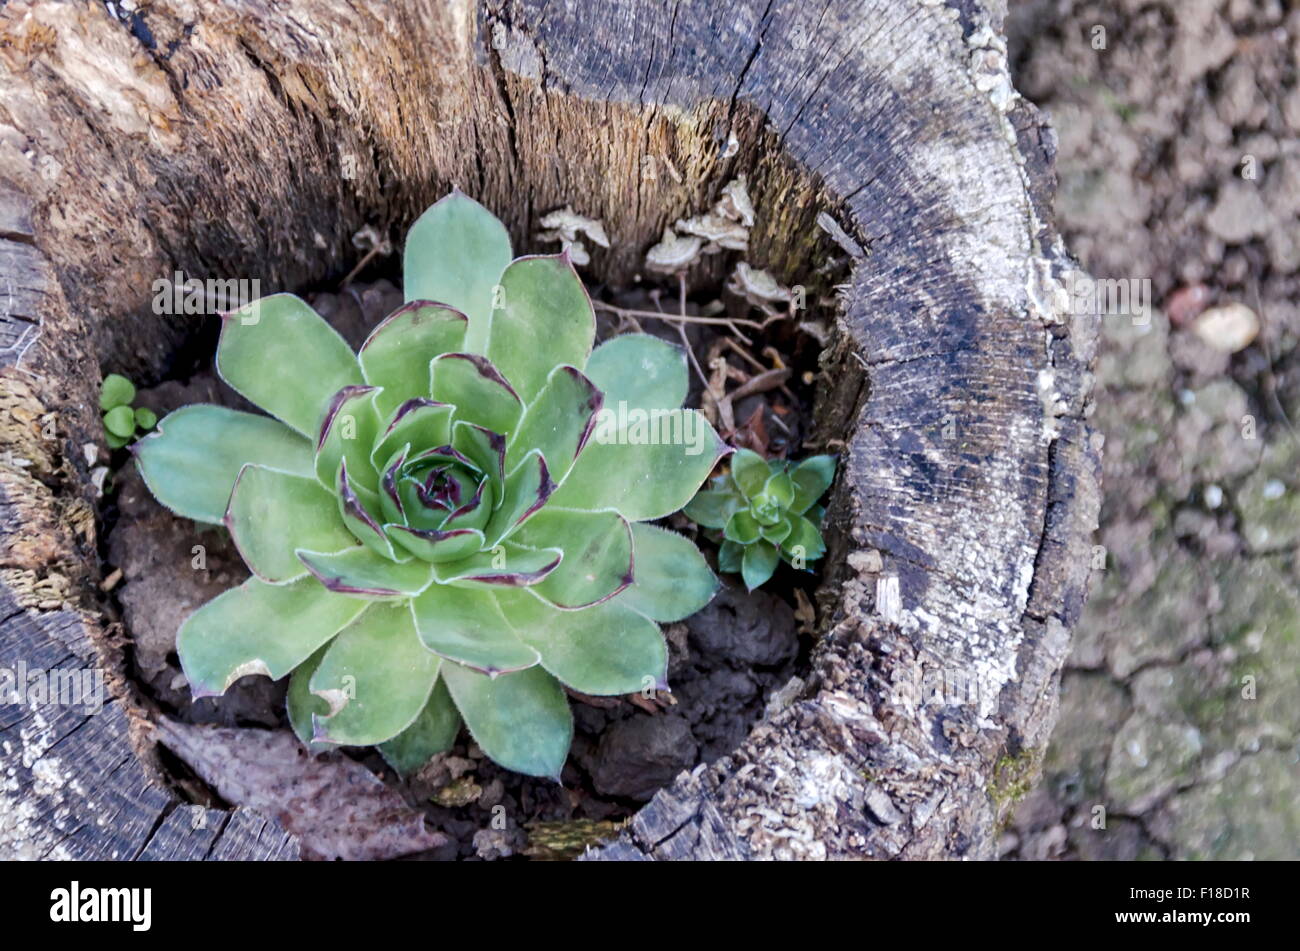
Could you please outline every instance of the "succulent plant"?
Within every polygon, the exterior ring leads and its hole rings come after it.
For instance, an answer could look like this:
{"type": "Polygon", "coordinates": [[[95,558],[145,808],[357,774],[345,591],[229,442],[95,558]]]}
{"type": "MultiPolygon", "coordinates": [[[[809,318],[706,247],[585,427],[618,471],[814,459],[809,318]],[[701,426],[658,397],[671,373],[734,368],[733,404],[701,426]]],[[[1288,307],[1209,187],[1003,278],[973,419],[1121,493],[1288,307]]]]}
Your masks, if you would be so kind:
{"type": "Polygon", "coordinates": [[[572,717],[563,687],[594,696],[666,687],[666,646],[657,623],[682,619],[710,601],[718,582],[692,541],[648,522],[672,514],[688,501],[728,449],[698,412],[680,408],[688,390],[685,352],[652,336],[628,333],[594,348],[594,309],[566,255],[512,258],[507,230],[485,208],[455,191],[424,212],[408,234],[404,255],[405,305],[378,324],[357,353],[300,298],[278,293],[224,316],[215,365],[225,381],[271,416],[208,405],[183,406],[134,447],[140,472],[156,498],[181,516],[226,526],[254,577],[196,610],[178,631],[178,653],[195,697],[221,694],[242,675],[291,676],[287,701],[293,729],[312,747],[376,745],[394,768],[409,773],[452,744],[462,719],[485,754],[520,773],[558,778],[572,737],[572,717]],[[670,419],[693,440],[649,439],[634,427],[647,419],[670,419]]]}
{"type": "Polygon", "coordinates": [[[730,471],[714,478],[709,489],[701,490],[686,506],[683,513],[700,525],[720,532],[719,570],[739,574],[751,592],[769,580],[781,559],[799,569],[806,569],[826,552],[819,526],[825,510],[816,503],[833,481],[836,465],[835,455],[815,455],[796,463],[786,460],[767,460],[751,450],[740,449],[730,458],[730,471]]]}
{"type": "Polygon", "coordinates": [[[135,408],[131,406],[136,396],[136,387],[129,379],[119,374],[112,373],[106,376],[101,384],[100,405],[107,444],[113,449],[123,448],[137,433],[152,429],[157,423],[156,413],[145,407],[135,408]]]}

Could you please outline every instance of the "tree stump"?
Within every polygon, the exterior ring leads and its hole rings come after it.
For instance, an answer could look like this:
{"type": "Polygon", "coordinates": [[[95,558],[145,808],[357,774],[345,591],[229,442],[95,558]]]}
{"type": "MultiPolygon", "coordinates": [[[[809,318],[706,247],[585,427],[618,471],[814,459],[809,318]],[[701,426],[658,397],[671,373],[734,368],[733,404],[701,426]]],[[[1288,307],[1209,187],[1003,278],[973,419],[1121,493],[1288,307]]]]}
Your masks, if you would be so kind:
{"type": "Polygon", "coordinates": [[[1060,292],[1073,267],[1051,225],[1053,133],[1009,83],[999,0],[830,0],[825,5],[614,0],[403,0],[374,6],[334,0],[155,0],[116,16],[101,3],[12,0],[0,9],[0,668],[102,665],[111,672],[112,699],[101,713],[0,706],[0,853],[36,857],[293,857],[297,844],[271,821],[247,810],[214,812],[198,845],[154,772],[151,733],[123,667],[124,635],[98,613],[95,497],[82,446],[101,438],[96,404],[101,367],[155,380],[195,328],[151,311],[152,281],[173,274],[259,278],[264,293],[307,286],[354,264],[351,236],[368,224],[397,237],[420,211],[454,184],[489,206],[526,249],[542,215],[565,204],[604,222],[613,247],[593,253],[588,276],[615,286],[628,284],[667,224],[711,206],[728,180],[745,173],[758,215],[747,258],[785,283],[808,282],[825,259],[846,256],[852,266],[840,316],[823,353],[818,432],[844,442],[811,677],[784,690],[739,750],[661,790],[620,837],[588,858],[993,858],[999,821],[1033,780],[1055,718],[1057,678],[1085,595],[1098,502],[1098,441],[1087,424],[1096,323],[1069,318],[1060,292]],[[933,684],[959,680],[971,690],[965,703],[934,695],[933,684]]]}

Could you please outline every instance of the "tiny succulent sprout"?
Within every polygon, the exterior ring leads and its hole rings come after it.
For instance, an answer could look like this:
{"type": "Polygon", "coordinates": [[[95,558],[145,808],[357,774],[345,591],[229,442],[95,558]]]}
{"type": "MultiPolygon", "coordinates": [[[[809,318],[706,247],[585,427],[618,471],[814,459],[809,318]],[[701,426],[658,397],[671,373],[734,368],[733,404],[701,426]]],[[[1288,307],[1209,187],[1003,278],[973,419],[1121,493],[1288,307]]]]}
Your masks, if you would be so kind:
{"type": "Polygon", "coordinates": [[[139,433],[152,429],[157,423],[156,413],[146,407],[132,408],[131,404],[136,396],[136,388],[130,380],[119,374],[110,374],[104,378],[101,389],[100,401],[106,440],[111,448],[116,449],[123,447],[139,433]]]}
{"type": "Polygon", "coordinates": [[[781,559],[801,570],[810,570],[810,565],[826,553],[819,527],[824,510],[816,503],[834,480],[836,457],[828,454],[809,457],[796,464],[785,460],[765,460],[752,450],[740,449],[730,459],[730,471],[711,480],[710,487],[699,492],[684,509],[684,514],[719,538],[718,568],[723,572],[740,573],[750,592],[769,580],[781,559]]]}
{"type": "Polygon", "coordinates": [[[134,401],[136,394],[136,389],[133,383],[126,377],[115,373],[111,373],[104,377],[101,388],[100,401],[100,407],[102,411],[108,411],[120,406],[128,406],[134,401]]]}
{"type": "Polygon", "coordinates": [[[215,359],[219,375],[269,416],[212,405],[182,406],[135,446],[137,465],[153,494],[179,516],[225,525],[254,577],[202,606],[182,623],[176,646],[194,696],[218,695],[249,673],[289,679],[289,723],[309,748],[374,745],[398,773],[409,774],[452,745],[463,721],[475,743],[499,765],[523,774],[559,778],[574,731],[565,688],[595,696],[639,692],[646,682],[666,689],[667,650],[658,622],[678,621],[708,604],[719,584],[691,540],[649,522],[673,514],[689,501],[728,449],[701,416],[706,446],[591,436],[604,405],[680,411],[688,389],[686,353],[652,336],[627,334],[596,347],[593,305],[566,255],[513,257],[505,226],[477,202],[455,190],[425,211],[408,232],[403,261],[405,304],[377,325],[357,353],[304,301],[286,293],[263,298],[225,317],[215,359]]]}

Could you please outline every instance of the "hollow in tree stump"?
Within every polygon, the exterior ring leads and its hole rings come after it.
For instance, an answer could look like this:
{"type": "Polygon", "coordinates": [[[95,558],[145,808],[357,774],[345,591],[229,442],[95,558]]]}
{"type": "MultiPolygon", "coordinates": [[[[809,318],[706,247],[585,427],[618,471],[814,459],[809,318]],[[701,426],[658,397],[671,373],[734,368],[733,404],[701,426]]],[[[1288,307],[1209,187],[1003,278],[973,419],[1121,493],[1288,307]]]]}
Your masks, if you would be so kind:
{"type": "Polygon", "coordinates": [[[787,284],[814,281],[818,266],[838,256],[852,266],[841,315],[822,356],[817,438],[843,441],[844,467],[831,508],[819,637],[808,682],[791,684],[739,749],[664,789],[597,858],[993,858],[998,823],[1035,774],[1056,716],[1057,680],[1085,594],[1098,502],[1098,443],[1086,422],[1096,325],[1068,319],[1058,298],[1072,267],[1051,224],[1053,133],[1009,83],[999,3],[974,0],[829,0],[829,4],[618,0],[400,0],[382,5],[326,0],[156,0],[119,20],[100,3],[10,0],[0,14],[0,667],[106,666],[113,694],[102,713],[0,706],[0,853],[44,857],[294,857],[297,843],[262,815],[212,810],[196,825],[159,781],[146,715],[124,672],[125,634],[99,613],[94,492],[83,446],[101,439],[96,396],[102,368],[157,380],[194,326],[151,311],[152,281],[173,274],[258,278],[264,291],[299,288],[351,268],[351,236],[369,224],[398,237],[418,212],[454,184],[489,206],[526,248],[542,214],[567,204],[604,223],[613,247],[593,253],[589,277],[624,287],[667,225],[710,206],[727,182],[743,173],[759,215],[746,256],[787,284]],[[968,689],[962,703],[932,694],[936,682],[968,689]]]}

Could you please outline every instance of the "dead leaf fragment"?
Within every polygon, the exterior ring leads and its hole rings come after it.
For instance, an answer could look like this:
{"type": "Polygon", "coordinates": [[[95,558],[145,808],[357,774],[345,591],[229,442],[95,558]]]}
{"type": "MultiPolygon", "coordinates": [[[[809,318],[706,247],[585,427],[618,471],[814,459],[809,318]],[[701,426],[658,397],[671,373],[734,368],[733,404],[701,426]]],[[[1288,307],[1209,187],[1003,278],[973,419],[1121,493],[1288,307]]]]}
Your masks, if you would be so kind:
{"type": "Polygon", "coordinates": [[[757,305],[768,302],[788,302],[792,299],[790,290],[780,285],[769,272],[752,267],[744,261],[738,261],[727,286],[728,290],[741,295],[757,305]]]}
{"type": "Polygon", "coordinates": [[[157,724],[158,739],[228,801],[273,816],[285,830],[299,839],[303,858],[318,860],[383,860],[435,848],[448,842],[446,835],[426,829],[423,814],[409,807],[398,793],[363,766],[336,752],[312,758],[291,732],[190,725],[164,718],[157,724]]]}
{"type": "Polygon", "coordinates": [[[660,242],[649,249],[646,255],[646,264],[649,269],[665,273],[674,273],[687,268],[697,260],[704,244],[703,239],[697,236],[681,237],[670,228],[666,228],[660,242]]]}
{"type": "Polygon", "coordinates": [[[748,228],[754,227],[755,219],[755,211],[747,191],[747,179],[743,174],[723,188],[723,196],[716,206],[719,213],[738,221],[748,228]]]}
{"type": "Polygon", "coordinates": [[[811,634],[815,632],[815,621],[816,615],[814,606],[802,588],[794,588],[797,606],[793,614],[799,625],[797,630],[801,634],[811,634]]]}
{"type": "Polygon", "coordinates": [[[589,218],[575,213],[570,205],[545,215],[540,221],[543,230],[537,236],[540,241],[559,241],[563,251],[568,251],[571,261],[579,267],[591,263],[585,244],[577,235],[584,234],[596,245],[606,248],[610,247],[610,243],[601,221],[589,218]]]}
{"type": "Polygon", "coordinates": [[[683,233],[699,236],[710,244],[706,251],[721,248],[744,251],[748,249],[749,230],[742,224],[714,212],[688,219],[678,219],[675,224],[676,230],[683,233]]]}
{"type": "Polygon", "coordinates": [[[610,243],[601,221],[589,218],[575,213],[570,206],[566,206],[543,217],[540,222],[541,226],[549,231],[556,232],[570,240],[574,240],[579,232],[586,234],[594,243],[604,248],[610,248],[610,243]]]}

